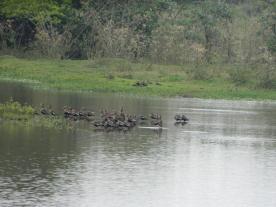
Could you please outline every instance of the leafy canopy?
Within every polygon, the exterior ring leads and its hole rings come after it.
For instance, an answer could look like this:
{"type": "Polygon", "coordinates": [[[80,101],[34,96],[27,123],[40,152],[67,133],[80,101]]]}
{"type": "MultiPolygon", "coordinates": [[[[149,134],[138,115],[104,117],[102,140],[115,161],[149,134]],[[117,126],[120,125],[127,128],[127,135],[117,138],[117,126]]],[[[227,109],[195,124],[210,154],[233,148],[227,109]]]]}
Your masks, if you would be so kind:
{"type": "Polygon", "coordinates": [[[29,21],[38,22],[47,20],[52,22],[53,23],[59,23],[61,19],[64,15],[64,10],[67,6],[71,4],[71,0],[63,0],[59,1],[47,0],[3,0],[0,4],[0,15],[2,15],[8,18],[25,18],[31,20],[29,21]]]}

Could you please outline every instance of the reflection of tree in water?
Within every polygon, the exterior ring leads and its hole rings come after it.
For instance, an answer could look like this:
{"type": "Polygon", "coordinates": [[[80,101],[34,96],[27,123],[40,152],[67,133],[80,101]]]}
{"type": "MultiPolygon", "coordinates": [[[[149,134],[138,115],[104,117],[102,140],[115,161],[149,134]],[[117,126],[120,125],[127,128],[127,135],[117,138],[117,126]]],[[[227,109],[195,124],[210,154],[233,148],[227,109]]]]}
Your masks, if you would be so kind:
{"type": "Polygon", "coordinates": [[[52,109],[60,113],[62,113],[64,105],[70,106],[79,110],[81,107],[98,112],[102,109],[106,109],[111,110],[111,109],[118,110],[122,107],[129,113],[137,113],[147,115],[152,112],[157,112],[150,109],[154,105],[160,105],[159,101],[153,100],[147,98],[126,96],[121,95],[93,93],[85,92],[80,93],[76,92],[66,92],[51,90],[43,90],[33,89],[25,84],[19,83],[1,82],[0,85],[1,98],[0,101],[7,101],[12,96],[16,100],[22,103],[27,103],[35,107],[39,107],[41,103],[52,106],[52,109]]]}

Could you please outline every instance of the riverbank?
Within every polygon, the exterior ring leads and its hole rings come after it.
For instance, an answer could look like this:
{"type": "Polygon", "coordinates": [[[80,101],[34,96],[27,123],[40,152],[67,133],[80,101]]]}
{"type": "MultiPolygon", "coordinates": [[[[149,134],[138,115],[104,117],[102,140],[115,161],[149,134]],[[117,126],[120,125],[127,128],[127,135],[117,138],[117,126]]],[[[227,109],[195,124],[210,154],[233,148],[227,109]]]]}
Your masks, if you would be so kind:
{"type": "Polygon", "coordinates": [[[109,92],[154,96],[173,97],[177,96],[188,97],[224,99],[255,99],[259,100],[266,99],[276,100],[276,90],[262,89],[256,87],[256,81],[252,77],[253,72],[247,69],[248,73],[245,80],[241,80],[242,84],[239,83],[240,80],[234,81],[230,71],[234,71],[233,67],[242,67],[231,65],[212,65],[200,66],[188,65],[182,66],[133,63],[120,59],[77,60],[56,60],[42,59],[36,60],[22,59],[6,56],[0,57],[0,80],[10,80],[27,82],[36,87],[66,90],[80,91],[109,92]]]}

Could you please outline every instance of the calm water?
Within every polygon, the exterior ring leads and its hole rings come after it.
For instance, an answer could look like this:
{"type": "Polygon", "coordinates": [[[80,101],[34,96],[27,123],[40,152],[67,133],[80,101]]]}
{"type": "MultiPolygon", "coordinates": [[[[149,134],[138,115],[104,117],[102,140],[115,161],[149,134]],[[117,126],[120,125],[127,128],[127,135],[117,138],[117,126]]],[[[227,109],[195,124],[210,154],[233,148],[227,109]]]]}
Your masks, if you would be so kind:
{"type": "Polygon", "coordinates": [[[6,101],[12,96],[16,100],[38,106],[42,103],[51,104],[56,111],[61,111],[64,105],[69,105],[98,111],[102,108],[118,109],[123,105],[128,112],[146,115],[151,112],[160,112],[163,117],[165,130],[160,133],[147,129],[135,129],[129,133],[110,132],[112,133],[96,132],[84,127],[70,132],[65,131],[31,127],[24,127],[0,122],[0,207],[29,206],[35,206],[80,207],[84,206],[103,207],[179,207],[200,207],[204,206],[225,207],[250,207],[254,206],[265,207],[276,207],[276,102],[217,101],[213,100],[187,99],[165,99],[132,97],[83,93],[76,93],[34,90],[20,84],[14,84],[3,82],[0,85],[0,102],[6,101]],[[176,112],[183,112],[192,120],[185,126],[174,126],[173,117],[176,112]]]}

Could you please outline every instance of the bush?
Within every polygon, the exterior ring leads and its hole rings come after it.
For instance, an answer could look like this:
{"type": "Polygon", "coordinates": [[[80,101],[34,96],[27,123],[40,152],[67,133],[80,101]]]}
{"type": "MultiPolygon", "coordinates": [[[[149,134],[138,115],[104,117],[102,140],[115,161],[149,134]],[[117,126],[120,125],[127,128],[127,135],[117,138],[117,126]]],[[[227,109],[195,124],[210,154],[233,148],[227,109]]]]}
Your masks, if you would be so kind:
{"type": "Polygon", "coordinates": [[[236,68],[238,69],[231,69],[229,72],[230,79],[234,84],[240,86],[238,85],[243,85],[247,83],[249,79],[250,73],[248,70],[244,69],[236,68]]]}
{"type": "Polygon", "coordinates": [[[111,80],[115,78],[116,77],[112,74],[110,73],[105,76],[107,78],[105,79],[111,80]]]}
{"type": "Polygon", "coordinates": [[[265,89],[276,89],[276,74],[275,70],[273,71],[274,70],[270,70],[266,69],[268,70],[264,73],[261,73],[260,77],[259,75],[259,81],[258,86],[265,89]]]}
{"type": "Polygon", "coordinates": [[[211,76],[211,72],[208,68],[201,66],[197,66],[193,68],[188,71],[188,75],[191,79],[198,80],[207,80],[211,79],[212,75],[211,76]]]}

